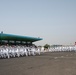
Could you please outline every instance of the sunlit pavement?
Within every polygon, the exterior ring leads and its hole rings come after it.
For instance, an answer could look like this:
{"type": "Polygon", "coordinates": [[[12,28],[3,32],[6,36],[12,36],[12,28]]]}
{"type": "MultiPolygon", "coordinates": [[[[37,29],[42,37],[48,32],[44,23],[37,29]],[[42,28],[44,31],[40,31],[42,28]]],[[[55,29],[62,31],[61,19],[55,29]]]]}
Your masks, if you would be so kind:
{"type": "Polygon", "coordinates": [[[44,52],[46,53],[41,53],[40,57],[39,55],[26,57],[13,58],[9,59],[0,59],[0,75],[76,75],[76,53],[74,52],[44,52]]]}

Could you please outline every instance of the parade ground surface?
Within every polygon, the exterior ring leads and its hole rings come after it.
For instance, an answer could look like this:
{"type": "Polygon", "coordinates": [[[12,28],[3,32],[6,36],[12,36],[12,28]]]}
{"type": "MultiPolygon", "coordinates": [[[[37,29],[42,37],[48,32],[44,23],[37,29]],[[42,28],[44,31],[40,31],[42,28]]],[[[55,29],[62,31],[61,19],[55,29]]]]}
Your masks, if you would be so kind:
{"type": "Polygon", "coordinates": [[[0,59],[0,75],[76,75],[76,53],[74,52],[48,52],[44,53],[41,53],[40,57],[39,55],[34,56],[30,56],[26,57],[27,56],[16,58],[4,59],[0,59]]]}

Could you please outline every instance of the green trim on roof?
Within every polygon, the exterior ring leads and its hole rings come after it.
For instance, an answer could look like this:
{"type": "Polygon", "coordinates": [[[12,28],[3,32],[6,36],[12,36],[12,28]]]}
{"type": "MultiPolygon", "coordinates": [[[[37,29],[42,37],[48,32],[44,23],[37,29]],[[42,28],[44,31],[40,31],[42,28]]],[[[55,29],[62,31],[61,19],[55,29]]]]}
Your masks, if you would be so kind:
{"type": "Polygon", "coordinates": [[[18,35],[8,34],[0,33],[0,40],[7,40],[20,41],[24,41],[29,42],[33,42],[37,41],[42,40],[42,38],[38,38],[26,36],[22,36],[18,35]]]}

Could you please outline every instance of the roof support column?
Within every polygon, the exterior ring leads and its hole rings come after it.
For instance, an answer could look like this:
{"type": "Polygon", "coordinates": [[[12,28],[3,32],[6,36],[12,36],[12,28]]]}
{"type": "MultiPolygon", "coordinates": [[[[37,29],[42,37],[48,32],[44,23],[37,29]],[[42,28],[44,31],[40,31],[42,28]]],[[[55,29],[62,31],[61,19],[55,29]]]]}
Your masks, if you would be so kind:
{"type": "Polygon", "coordinates": [[[9,43],[9,39],[7,43],[8,45],[9,43]]]}
{"type": "Polygon", "coordinates": [[[20,44],[22,44],[22,41],[20,41],[20,44]]]}
{"type": "Polygon", "coordinates": [[[16,41],[14,41],[14,42],[16,46],[16,41]]]}
{"type": "Polygon", "coordinates": [[[32,42],[30,42],[30,45],[32,45],[32,42]]]}

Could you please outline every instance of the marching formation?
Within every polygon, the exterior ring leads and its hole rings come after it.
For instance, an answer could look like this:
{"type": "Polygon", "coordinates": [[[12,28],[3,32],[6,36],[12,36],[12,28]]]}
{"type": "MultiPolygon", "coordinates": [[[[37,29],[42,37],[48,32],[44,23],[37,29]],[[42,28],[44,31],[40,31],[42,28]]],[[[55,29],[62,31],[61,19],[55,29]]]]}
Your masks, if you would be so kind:
{"type": "Polygon", "coordinates": [[[0,46],[0,58],[9,58],[14,57],[27,56],[33,55],[33,56],[37,54],[40,55],[40,49],[32,46],[29,47],[25,46],[17,46],[19,45],[15,46],[7,46],[4,45],[0,46]]]}
{"type": "Polygon", "coordinates": [[[51,52],[53,52],[60,51],[58,52],[63,51],[75,51],[76,53],[76,46],[60,46],[62,47],[58,47],[50,48],[49,51],[51,52]]]}
{"type": "Polygon", "coordinates": [[[38,54],[39,56],[40,54],[40,52],[47,52],[47,51],[51,52],[55,52],[68,51],[75,51],[76,53],[76,46],[66,46],[56,47],[52,47],[47,50],[44,49],[44,47],[41,48],[33,46],[29,46],[29,47],[21,45],[16,45],[8,46],[10,45],[7,46],[4,45],[0,46],[0,58],[7,58],[16,57],[25,56],[29,56],[33,55],[34,56],[38,54]]]}

